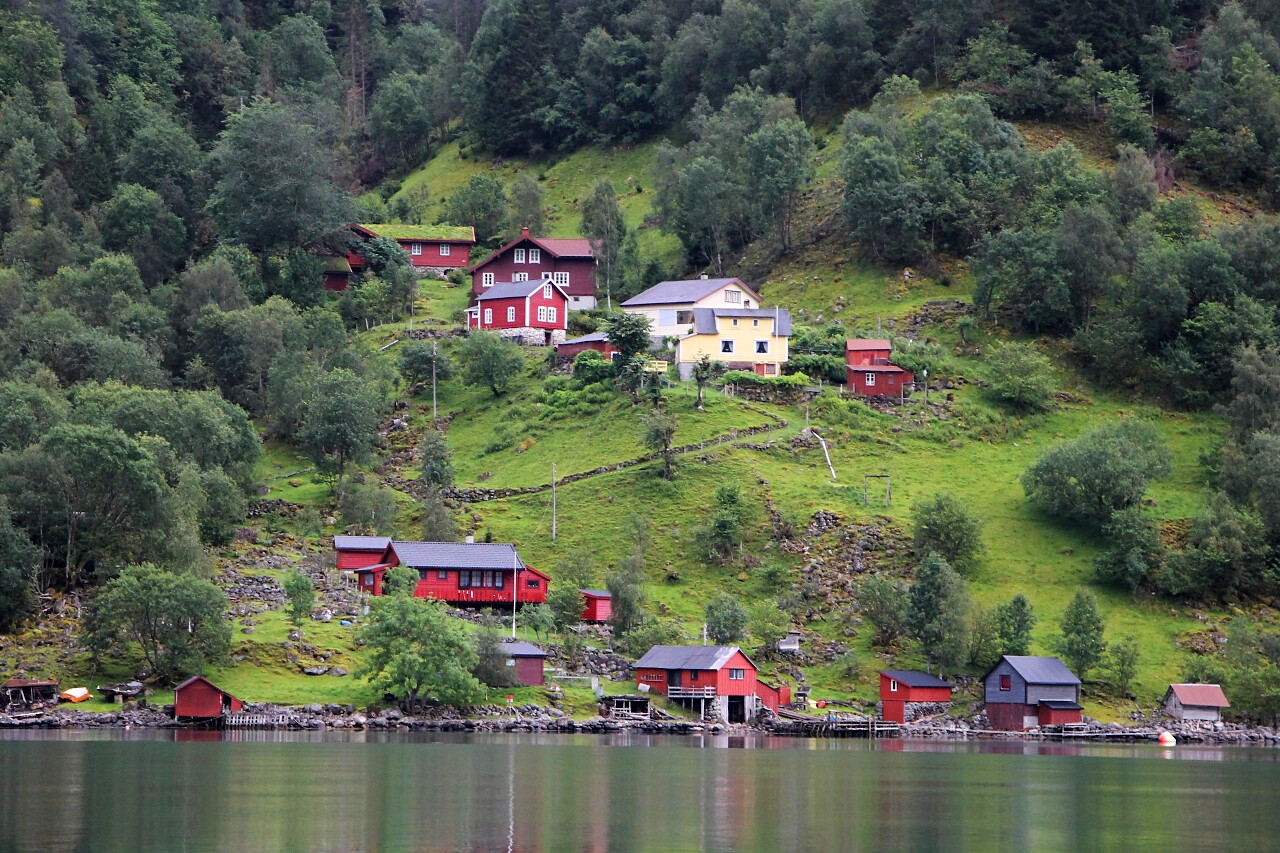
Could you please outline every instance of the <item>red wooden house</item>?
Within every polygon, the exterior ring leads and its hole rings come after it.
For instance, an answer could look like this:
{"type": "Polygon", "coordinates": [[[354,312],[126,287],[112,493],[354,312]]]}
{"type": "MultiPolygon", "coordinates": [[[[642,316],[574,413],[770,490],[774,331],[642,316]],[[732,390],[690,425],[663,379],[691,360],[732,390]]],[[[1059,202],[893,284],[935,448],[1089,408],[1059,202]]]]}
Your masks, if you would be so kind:
{"type": "Polygon", "coordinates": [[[579,591],[584,601],[584,607],[581,619],[585,622],[601,623],[606,622],[611,618],[612,600],[611,593],[605,590],[580,589],[579,591]]]}
{"type": "Polygon", "coordinates": [[[176,720],[206,720],[215,719],[242,710],[243,702],[215,685],[205,677],[197,675],[190,678],[175,688],[174,716],[176,720]]]}
{"type": "Polygon", "coordinates": [[[889,670],[880,672],[880,695],[883,719],[905,724],[907,705],[917,703],[950,703],[952,688],[950,684],[925,672],[889,670]]]}
{"type": "Polygon", "coordinates": [[[564,341],[568,323],[569,296],[559,285],[548,280],[510,282],[497,284],[480,294],[475,305],[467,310],[468,328],[494,331],[528,345],[555,345],[564,341]]]}
{"type": "Polygon", "coordinates": [[[417,270],[442,274],[450,269],[467,267],[470,263],[470,252],[476,241],[473,226],[384,224],[361,224],[351,226],[352,230],[368,239],[381,237],[393,240],[409,255],[410,264],[417,270]]]}
{"type": "Polygon", "coordinates": [[[514,668],[516,683],[520,686],[540,686],[545,684],[544,664],[547,653],[534,644],[519,639],[505,639],[500,649],[507,654],[508,665],[514,668]]]}
{"type": "Polygon", "coordinates": [[[790,688],[784,685],[776,688],[759,680],[756,665],[737,646],[654,646],[634,665],[638,685],[699,709],[703,713],[731,723],[744,723],[754,719],[764,707],[775,713],[780,707],[790,703],[790,688]]]}
{"type": "Polygon", "coordinates": [[[1039,726],[1081,723],[1083,708],[1079,705],[1081,681],[1059,658],[1051,657],[1005,655],[984,677],[985,712],[993,730],[1020,731],[1039,726]]]}
{"type": "Polygon", "coordinates": [[[382,594],[382,583],[388,568],[402,565],[418,571],[419,580],[414,592],[414,597],[439,599],[458,606],[490,605],[497,607],[510,607],[514,599],[518,605],[545,603],[549,580],[547,575],[523,563],[512,544],[486,543],[411,542],[392,541],[385,550],[379,564],[356,570],[360,590],[376,596],[382,594]]]}
{"type": "Polygon", "coordinates": [[[594,308],[596,304],[594,274],[596,263],[590,241],[584,238],[541,238],[531,236],[528,229],[522,229],[521,236],[499,249],[471,269],[473,300],[498,283],[531,280],[536,281],[549,280],[560,286],[569,297],[570,305],[574,310],[594,308]]]}
{"type": "Polygon", "coordinates": [[[847,386],[851,392],[864,396],[882,396],[899,397],[904,387],[914,382],[913,373],[891,363],[891,342],[884,339],[847,339],[846,344],[846,358],[847,386]]]}
{"type": "Polygon", "coordinates": [[[338,570],[353,570],[379,564],[388,546],[392,541],[390,537],[376,536],[358,536],[336,535],[334,541],[338,570]]]}

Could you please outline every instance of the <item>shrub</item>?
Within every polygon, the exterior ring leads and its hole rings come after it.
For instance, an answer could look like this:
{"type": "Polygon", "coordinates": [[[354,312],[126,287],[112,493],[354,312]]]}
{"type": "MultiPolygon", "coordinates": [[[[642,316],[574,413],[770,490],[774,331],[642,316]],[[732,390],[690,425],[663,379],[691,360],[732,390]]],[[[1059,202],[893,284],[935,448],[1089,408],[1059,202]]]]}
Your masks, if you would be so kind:
{"type": "Polygon", "coordinates": [[[989,362],[986,373],[989,394],[997,400],[1008,404],[1019,410],[1036,410],[1045,408],[1053,389],[1053,375],[1050,361],[1031,344],[1007,343],[992,349],[988,356],[989,362]]]}

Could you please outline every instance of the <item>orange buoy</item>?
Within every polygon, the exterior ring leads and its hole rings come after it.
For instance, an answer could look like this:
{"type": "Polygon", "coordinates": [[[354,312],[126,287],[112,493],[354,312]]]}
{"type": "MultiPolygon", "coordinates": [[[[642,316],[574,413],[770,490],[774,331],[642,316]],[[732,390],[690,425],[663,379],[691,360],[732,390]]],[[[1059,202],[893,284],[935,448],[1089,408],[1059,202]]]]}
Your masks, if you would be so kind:
{"type": "Polygon", "coordinates": [[[1162,746],[1171,747],[1176,745],[1176,738],[1169,731],[1162,731],[1158,738],[1158,743],[1162,746]]]}

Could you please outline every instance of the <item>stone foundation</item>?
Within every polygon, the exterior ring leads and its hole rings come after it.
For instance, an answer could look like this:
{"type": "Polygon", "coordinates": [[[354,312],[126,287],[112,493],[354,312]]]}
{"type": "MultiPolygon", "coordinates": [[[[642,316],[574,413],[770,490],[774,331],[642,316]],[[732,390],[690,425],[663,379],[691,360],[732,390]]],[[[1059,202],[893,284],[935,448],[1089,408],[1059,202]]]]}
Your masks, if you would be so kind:
{"type": "Polygon", "coordinates": [[[505,337],[510,338],[523,345],[532,346],[555,346],[566,341],[566,334],[564,330],[551,330],[529,327],[518,327],[516,328],[502,328],[490,329],[486,331],[494,331],[505,337]],[[551,334],[548,342],[547,335],[548,330],[551,334]]]}

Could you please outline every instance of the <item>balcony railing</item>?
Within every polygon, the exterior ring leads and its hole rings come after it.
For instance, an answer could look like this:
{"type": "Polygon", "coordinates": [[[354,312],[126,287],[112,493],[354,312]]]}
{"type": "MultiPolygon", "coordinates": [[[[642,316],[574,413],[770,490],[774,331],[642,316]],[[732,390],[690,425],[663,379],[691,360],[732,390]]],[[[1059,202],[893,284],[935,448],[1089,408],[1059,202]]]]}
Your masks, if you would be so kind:
{"type": "Polygon", "coordinates": [[[673,698],[713,698],[717,695],[715,686],[701,687],[669,686],[667,690],[668,697],[673,698]]]}

